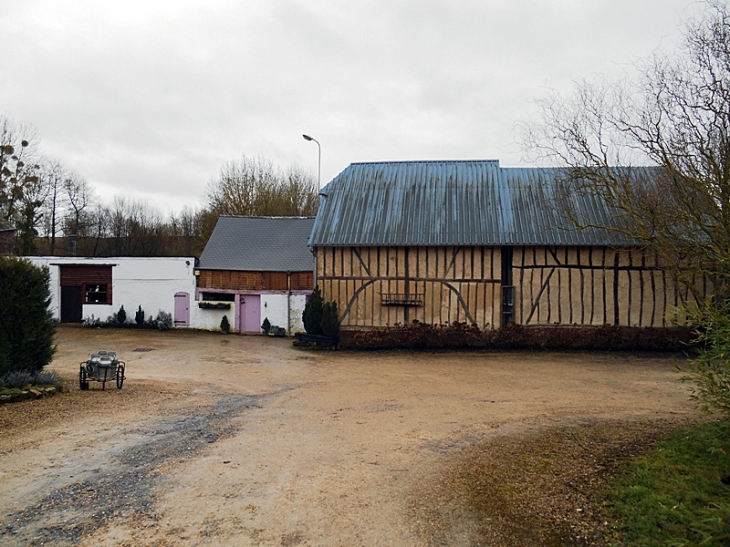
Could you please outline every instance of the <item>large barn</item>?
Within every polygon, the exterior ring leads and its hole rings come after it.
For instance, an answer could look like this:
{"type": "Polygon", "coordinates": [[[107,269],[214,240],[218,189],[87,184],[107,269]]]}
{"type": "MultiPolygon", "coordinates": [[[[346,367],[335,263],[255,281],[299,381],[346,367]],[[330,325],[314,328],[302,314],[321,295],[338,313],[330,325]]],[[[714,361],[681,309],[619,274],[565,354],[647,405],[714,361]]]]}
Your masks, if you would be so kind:
{"type": "Polygon", "coordinates": [[[598,228],[576,229],[565,213],[566,206],[595,226],[612,226],[617,218],[602,201],[578,192],[565,196],[559,189],[560,170],[545,168],[502,168],[497,161],[431,161],[354,163],[321,190],[321,202],[309,242],[316,259],[315,280],[326,300],[337,301],[343,327],[385,327],[417,321],[429,324],[466,323],[491,330],[508,324],[665,327],[674,325],[676,307],[690,295],[674,283],[652,252],[619,232],[598,228]]]}

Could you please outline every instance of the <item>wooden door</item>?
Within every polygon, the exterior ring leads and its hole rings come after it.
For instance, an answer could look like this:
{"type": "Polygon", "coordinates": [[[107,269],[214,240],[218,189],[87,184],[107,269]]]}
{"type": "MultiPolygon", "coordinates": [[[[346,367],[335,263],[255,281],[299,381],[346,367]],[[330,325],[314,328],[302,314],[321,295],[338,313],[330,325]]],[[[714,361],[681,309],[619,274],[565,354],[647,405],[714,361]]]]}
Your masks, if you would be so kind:
{"type": "Polygon", "coordinates": [[[61,286],[61,322],[82,322],[82,286],[61,286]]]}
{"type": "Polygon", "coordinates": [[[259,332],[260,330],[261,319],[260,306],[260,295],[241,295],[239,309],[238,319],[239,317],[238,327],[240,332],[259,332]]]}
{"type": "Polygon", "coordinates": [[[186,292],[179,292],[174,295],[174,325],[177,327],[184,327],[189,326],[190,306],[190,295],[186,292]]]}

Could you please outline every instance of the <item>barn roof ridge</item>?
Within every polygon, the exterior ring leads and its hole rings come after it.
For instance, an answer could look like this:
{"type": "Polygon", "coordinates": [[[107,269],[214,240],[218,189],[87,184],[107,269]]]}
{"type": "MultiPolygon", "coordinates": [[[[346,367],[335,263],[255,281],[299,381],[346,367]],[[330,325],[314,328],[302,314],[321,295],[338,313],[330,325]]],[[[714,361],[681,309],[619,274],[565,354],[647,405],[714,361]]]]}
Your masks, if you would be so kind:
{"type": "Polygon", "coordinates": [[[282,216],[278,215],[274,216],[252,215],[253,216],[245,215],[220,215],[219,218],[236,218],[255,219],[259,220],[278,219],[314,219],[316,216],[282,216]]]}
{"type": "Polygon", "coordinates": [[[574,192],[565,194],[558,174],[568,172],[565,167],[501,167],[498,160],[412,160],[414,161],[364,162],[351,164],[322,189],[320,205],[309,242],[310,246],[328,246],[415,245],[420,246],[455,245],[636,245],[636,241],[616,231],[592,227],[577,230],[565,215],[566,204],[591,226],[622,227],[620,216],[603,201],[583,193],[574,192]]]}

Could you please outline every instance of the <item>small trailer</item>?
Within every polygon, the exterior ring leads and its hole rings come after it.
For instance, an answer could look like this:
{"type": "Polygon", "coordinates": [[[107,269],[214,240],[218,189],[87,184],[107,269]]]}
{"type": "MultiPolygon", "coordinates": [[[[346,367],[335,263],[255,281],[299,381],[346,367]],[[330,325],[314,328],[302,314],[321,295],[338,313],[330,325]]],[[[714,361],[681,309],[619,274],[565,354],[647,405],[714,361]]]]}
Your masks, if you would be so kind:
{"type": "Polygon", "coordinates": [[[96,353],[91,354],[88,360],[80,363],[79,380],[79,386],[81,390],[89,390],[89,380],[97,381],[102,383],[102,390],[105,390],[105,384],[109,381],[115,381],[117,389],[122,389],[126,364],[122,361],[118,360],[115,352],[101,350],[96,353]]]}

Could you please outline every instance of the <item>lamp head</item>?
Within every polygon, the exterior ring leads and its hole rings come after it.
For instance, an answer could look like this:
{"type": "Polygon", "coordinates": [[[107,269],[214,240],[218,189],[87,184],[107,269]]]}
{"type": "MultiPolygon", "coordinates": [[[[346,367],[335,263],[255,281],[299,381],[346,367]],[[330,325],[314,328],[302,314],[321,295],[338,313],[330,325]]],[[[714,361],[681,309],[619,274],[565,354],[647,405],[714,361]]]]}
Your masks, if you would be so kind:
{"type": "Polygon", "coordinates": [[[312,141],[313,139],[313,138],[305,134],[302,135],[304,139],[308,141],[312,141]]]}

